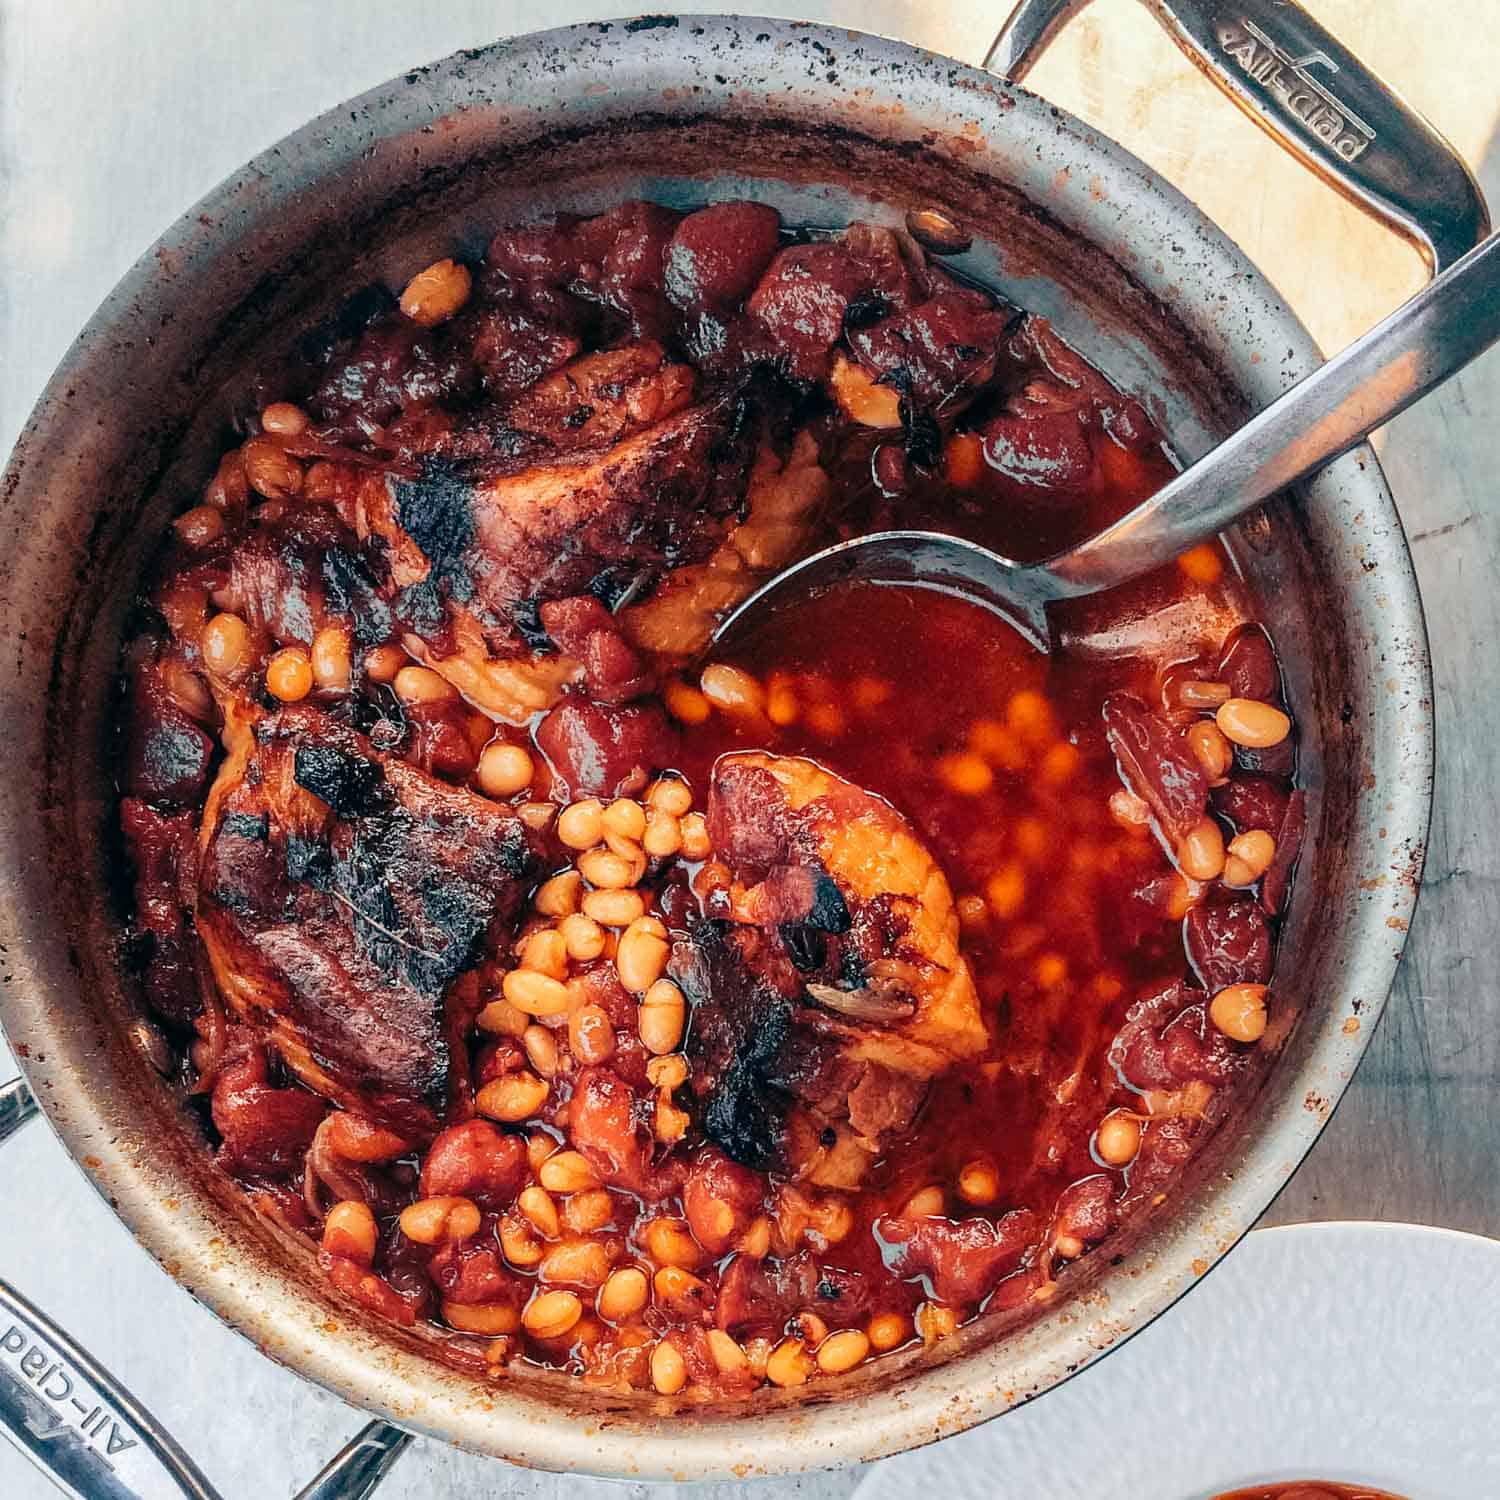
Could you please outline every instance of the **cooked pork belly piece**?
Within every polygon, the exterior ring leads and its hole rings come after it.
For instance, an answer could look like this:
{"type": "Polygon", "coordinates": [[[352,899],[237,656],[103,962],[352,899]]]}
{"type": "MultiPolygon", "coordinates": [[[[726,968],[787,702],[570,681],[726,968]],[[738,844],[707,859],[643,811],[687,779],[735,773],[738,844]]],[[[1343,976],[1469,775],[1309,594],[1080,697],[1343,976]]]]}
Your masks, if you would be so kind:
{"type": "Polygon", "coordinates": [[[773,569],[795,552],[828,488],[811,439],[788,430],[789,392],[765,372],[752,372],[703,396],[694,370],[648,340],[584,355],[554,371],[510,401],[464,419],[441,437],[417,465],[346,467],[329,498],[362,545],[383,550],[387,572],[382,594],[403,630],[402,644],[491,717],[518,725],[553,705],[584,672],[579,661],[534,649],[547,643],[538,613],[547,602],[589,595],[614,608],[638,600],[650,612],[659,586],[670,599],[662,614],[641,614],[639,633],[684,638],[684,611],[697,639],[707,639],[702,610],[716,607],[723,590],[701,585],[732,565],[735,599],[754,588],[754,569],[773,569]]]}
{"type": "Polygon", "coordinates": [[[747,478],[779,401],[771,385],[753,380],[695,402],[692,369],[669,361],[656,344],[585,355],[484,419],[483,430],[454,435],[450,454],[431,454],[416,475],[374,470],[341,499],[341,509],[360,535],[380,537],[388,549],[398,615],[441,656],[452,606],[477,619],[494,653],[512,653],[538,603],[588,592],[611,602],[648,591],[667,571],[711,556],[744,505],[747,478]]]}
{"type": "Polygon", "coordinates": [[[450,1093],[466,1096],[462,1035],[478,1002],[464,976],[508,934],[533,865],[526,829],[506,808],[435,779],[405,761],[377,752],[366,738],[313,706],[296,706],[256,719],[247,710],[231,711],[226,758],[207,800],[201,830],[196,920],[217,988],[236,1015],[260,1029],[307,1087],[410,1136],[430,1136],[445,1114],[450,1093]]]}
{"type": "Polygon", "coordinates": [[[909,1127],[932,1077],[984,1048],[987,1037],[972,976],[958,948],[958,923],[947,879],[905,821],[887,802],[805,759],[748,752],[721,756],[714,770],[706,816],[714,850],[734,875],[725,917],[707,922],[674,954],[674,972],[695,1004],[692,1040],[694,1088],[703,1106],[706,1130],[731,1157],[752,1166],[778,1162],[823,1185],[854,1186],[882,1142],[909,1127]]]}

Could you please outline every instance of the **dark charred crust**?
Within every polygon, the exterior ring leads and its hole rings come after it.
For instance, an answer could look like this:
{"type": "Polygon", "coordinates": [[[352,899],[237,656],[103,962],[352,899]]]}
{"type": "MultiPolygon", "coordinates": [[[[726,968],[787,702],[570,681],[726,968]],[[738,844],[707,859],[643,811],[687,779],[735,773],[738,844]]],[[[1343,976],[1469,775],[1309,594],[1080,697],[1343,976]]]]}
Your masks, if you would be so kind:
{"type": "Polygon", "coordinates": [[[448,953],[457,955],[454,961],[435,972],[433,984],[421,986],[440,988],[462,968],[466,967],[477,940],[487,926],[493,905],[486,894],[471,886],[434,878],[423,883],[420,892],[423,913],[426,919],[449,939],[448,953]]]}
{"type": "Polygon", "coordinates": [[[848,303],[843,313],[843,325],[846,331],[854,331],[872,326],[891,313],[892,305],[886,297],[875,291],[855,295],[848,303]]]}
{"type": "Polygon", "coordinates": [[[671,970],[694,1007],[692,1047],[702,1065],[695,1071],[694,1086],[702,1101],[703,1130],[732,1160],[760,1171],[779,1162],[789,1100],[769,1081],[791,1030],[792,1006],[788,1000],[760,982],[744,962],[739,947],[742,935],[721,921],[700,923],[689,945],[680,945],[671,970]]]}
{"type": "Polygon", "coordinates": [[[778,932],[792,962],[800,972],[815,973],[826,962],[827,946],[825,933],[812,923],[783,923],[778,927],[778,932]]]}
{"type": "Polygon", "coordinates": [[[521,881],[532,875],[535,860],[523,828],[519,822],[509,821],[504,826],[496,843],[495,851],[499,867],[514,880],[521,881]]]}
{"type": "Polygon", "coordinates": [[[401,933],[401,914],[385,878],[381,835],[393,826],[388,821],[382,826],[361,825],[354,835],[353,846],[338,852],[330,851],[331,892],[342,898],[351,918],[356,947],[383,975],[404,977],[415,983],[418,989],[427,990],[402,964],[406,954],[412,949],[401,933]]]}
{"type": "Polygon", "coordinates": [[[213,900],[238,916],[246,916],[253,911],[253,901],[239,885],[226,882],[215,882],[211,889],[213,900]]]}
{"type": "Polygon", "coordinates": [[[387,813],[358,819],[347,847],[334,846],[332,864],[333,889],[348,902],[358,946],[383,974],[400,977],[424,994],[435,996],[472,961],[475,942],[495,909],[492,894],[461,876],[420,873],[415,890],[416,910],[398,908],[387,874],[402,858],[401,851],[411,845],[419,822],[400,807],[387,813]],[[447,940],[439,946],[433,940],[440,936],[447,940]]]}
{"type": "Polygon", "coordinates": [[[824,933],[841,934],[849,931],[851,924],[850,910],[837,883],[826,871],[818,871],[815,876],[813,904],[805,919],[807,925],[824,933]]]}
{"type": "Polygon", "coordinates": [[[221,823],[222,830],[228,835],[256,842],[265,842],[269,836],[269,816],[263,812],[259,815],[232,813],[225,816],[221,823]]]}
{"type": "Polygon", "coordinates": [[[445,585],[450,596],[463,602],[473,596],[473,581],[469,571],[467,554],[476,534],[473,485],[456,474],[450,465],[435,459],[425,464],[418,479],[392,479],[398,523],[424,553],[430,567],[432,578],[445,585]]]}
{"type": "Polygon", "coordinates": [[[323,581],[327,607],[351,619],[355,643],[366,648],[389,639],[394,628],[391,607],[379,596],[379,581],[362,556],[348,548],[332,547],[325,554],[323,562],[323,581]]]}
{"type": "Polygon", "coordinates": [[[778,1163],[785,1124],[787,1102],[770,1086],[765,1072],[778,1054],[790,1030],[791,1006],[779,1000],[764,1011],[759,1024],[747,1039],[745,1046],[735,1055],[703,1112],[705,1133],[734,1161],[763,1171],[778,1163]]]}
{"type": "Polygon", "coordinates": [[[362,757],[340,746],[329,744],[307,744],[298,746],[294,754],[294,777],[298,784],[325,802],[337,813],[344,816],[364,816],[386,801],[384,772],[378,761],[362,757]]]}
{"type": "Polygon", "coordinates": [[[310,840],[294,834],[287,837],[285,864],[287,877],[291,882],[308,884],[320,891],[329,891],[332,886],[332,859],[327,843],[322,840],[310,840]]]}
{"type": "Polygon", "coordinates": [[[449,621],[442,592],[435,577],[430,576],[402,591],[395,600],[395,614],[400,621],[430,642],[440,639],[449,621]]]}
{"type": "Polygon", "coordinates": [[[930,410],[916,407],[908,397],[902,397],[898,405],[903,431],[903,448],[908,459],[920,469],[934,470],[941,461],[943,449],[943,435],[935,417],[930,410]]]}

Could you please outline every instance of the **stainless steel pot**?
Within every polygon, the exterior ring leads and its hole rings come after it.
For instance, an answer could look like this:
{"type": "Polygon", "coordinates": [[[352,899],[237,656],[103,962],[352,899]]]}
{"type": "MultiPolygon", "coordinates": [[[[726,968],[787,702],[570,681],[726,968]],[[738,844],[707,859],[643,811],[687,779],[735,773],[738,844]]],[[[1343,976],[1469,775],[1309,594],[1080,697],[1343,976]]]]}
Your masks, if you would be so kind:
{"type": "MultiPolygon", "coordinates": [[[[402,1334],[331,1298],[307,1252],[246,1212],[212,1168],[182,1104],[153,1069],[161,1043],[122,984],[114,957],[119,890],[107,742],[121,621],[154,538],[210,468],[228,417],[245,401],[247,374],[351,287],[377,277],[394,285],[439,253],[482,247],[492,226],[549,208],[592,209],[631,193],[686,206],[737,194],[771,201],[791,223],[902,222],[912,209],[936,210],[974,241],[955,263],[1054,323],[1120,384],[1143,395],[1179,452],[1190,459],[1319,360],[1310,337],[1256,270],[1212,224],[1138,161],[1073,118],[991,73],[860,33],[749,18],[650,18],[554,31],[447,58],[332,111],[258,158],[179,221],[115,290],[64,361],[23,434],[0,492],[10,544],[0,564],[0,846],[6,853],[0,893],[0,1018],[50,1123],[126,1224],[183,1285],[273,1357],[392,1422],[524,1464],[623,1476],[692,1478],[805,1470],[909,1449],[991,1417],[1065,1379],[1159,1314],[1235,1243],[1291,1174],[1327,1119],[1370,1038],[1398,962],[1420,879],[1433,764],[1430,686],[1421,608],[1400,523],[1373,454],[1361,448],[1230,538],[1282,652],[1303,738],[1310,830],[1282,945],[1267,1068],[1161,1210],[1067,1274],[1066,1295],[1021,1326],[980,1322],[933,1350],[883,1360],[803,1394],[763,1390],[749,1406],[668,1413],[668,1400],[591,1395],[563,1378],[519,1370],[491,1386],[439,1364],[422,1332],[402,1334]]],[[[1187,48],[1297,153],[1446,263],[1488,231],[1483,201],[1449,148],[1290,3],[1149,3],[1187,48]]],[[[1024,0],[991,54],[1016,77],[1078,0],[1024,0]]],[[[121,1459],[104,1494],[212,1494],[146,1442],[139,1477],[121,1459]]],[[[13,1302],[0,1312],[0,1398],[32,1380],[4,1328],[30,1315],[13,1302]]]]}

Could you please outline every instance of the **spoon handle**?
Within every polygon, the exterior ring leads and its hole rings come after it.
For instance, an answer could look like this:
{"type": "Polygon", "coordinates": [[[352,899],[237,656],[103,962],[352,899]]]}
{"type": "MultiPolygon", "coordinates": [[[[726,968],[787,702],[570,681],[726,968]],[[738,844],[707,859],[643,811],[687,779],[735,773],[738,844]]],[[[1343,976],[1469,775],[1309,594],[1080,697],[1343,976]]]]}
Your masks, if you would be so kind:
{"type": "Polygon", "coordinates": [[[1284,489],[1349,450],[1372,431],[1463,368],[1500,338],[1500,234],[1483,241],[1361,338],[1291,388],[1213,450],[1112,526],[1041,567],[1057,597],[1085,594],[1131,579],[1213,536],[1284,489]]]}

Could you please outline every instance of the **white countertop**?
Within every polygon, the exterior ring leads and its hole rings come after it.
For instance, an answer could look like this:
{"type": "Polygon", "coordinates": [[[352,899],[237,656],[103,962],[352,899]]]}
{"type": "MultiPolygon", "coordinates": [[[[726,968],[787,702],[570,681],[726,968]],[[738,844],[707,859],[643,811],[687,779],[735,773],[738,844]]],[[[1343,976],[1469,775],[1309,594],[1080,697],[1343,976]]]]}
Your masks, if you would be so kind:
{"type": "MultiPolygon", "coordinates": [[[[514,32],[645,9],[630,5],[314,0],[132,0],[0,0],[0,350],[0,453],[7,450],[66,345],[119,277],[165,226],[232,169],[321,110],[419,63],[514,32]]],[[[1340,1215],[1417,1219],[1500,1234],[1494,1163],[1500,1140],[1500,979],[1497,826],[1500,593],[1495,587],[1500,518],[1491,498],[1500,463],[1500,362],[1492,355],[1386,435],[1385,462],[1414,540],[1434,637],[1443,768],[1425,896],[1390,1013],[1340,1115],[1274,1213],[1280,1220],[1340,1215]]],[[[7,1210],[0,1222],[0,1272],[72,1331],[171,1428],[229,1500],[289,1496],[361,1423],[353,1409],[274,1367],[190,1300],[132,1242],[43,1126],[30,1127],[0,1157],[7,1210]]],[[[1169,48],[1132,0],[1100,0],[1031,77],[1030,84],[1130,145],[1201,201],[1272,275],[1327,346],[1350,339],[1418,284],[1414,258],[1278,154],[1169,48]]],[[[1312,10],[1437,121],[1484,176],[1492,201],[1500,201],[1500,163],[1492,147],[1500,57],[1500,0],[1467,0],[1463,26],[1437,26],[1420,0],[1310,0],[1312,10]]],[[[893,1],[757,4],[757,12],[837,20],[910,38],[972,62],[982,56],[1006,7],[893,1]]],[[[381,1497],[580,1495],[593,1485],[532,1475],[420,1443],[398,1464],[381,1497]]],[[[55,1492],[13,1452],[0,1445],[0,1498],[38,1500],[55,1492]]],[[[847,1496],[860,1470],[755,1488],[769,1499],[847,1496]]],[[[651,1487],[613,1485],[599,1494],[645,1496],[651,1487]]],[[[10,1056],[0,1044],[0,1080],[10,1075],[10,1056]]]]}

